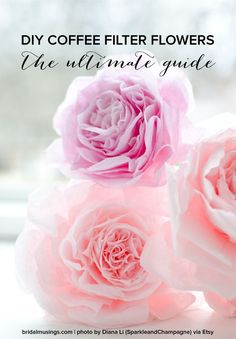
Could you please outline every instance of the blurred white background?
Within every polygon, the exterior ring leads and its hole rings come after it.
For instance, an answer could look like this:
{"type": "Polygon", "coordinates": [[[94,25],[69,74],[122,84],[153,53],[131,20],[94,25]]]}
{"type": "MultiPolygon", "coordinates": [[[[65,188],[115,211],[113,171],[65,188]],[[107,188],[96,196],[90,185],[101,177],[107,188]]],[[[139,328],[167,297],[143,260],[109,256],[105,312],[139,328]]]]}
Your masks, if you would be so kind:
{"type": "MultiPolygon", "coordinates": [[[[41,71],[37,69],[19,70],[22,59],[21,52],[27,48],[38,54],[45,53],[49,58],[54,57],[62,61],[68,58],[77,58],[90,48],[87,47],[69,46],[21,46],[21,34],[159,34],[163,35],[174,34],[214,34],[216,43],[211,46],[146,46],[159,60],[195,58],[205,53],[207,58],[216,62],[215,66],[208,70],[196,71],[188,68],[187,73],[192,83],[196,102],[195,110],[189,114],[193,121],[199,121],[223,111],[236,112],[236,0],[203,0],[193,1],[181,0],[177,1],[155,0],[97,0],[0,0],[0,36],[1,42],[0,55],[1,59],[0,68],[0,100],[1,104],[0,117],[0,237],[13,239],[23,226],[27,196],[30,191],[39,185],[48,183],[61,177],[47,165],[44,154],[46,148],[55,136],[52,126],[52,119],[57,107],[64,97],[66,89],[75,76],[84,75],[84,70],[72,70],[61,67],[51,70],[41,71]]],[[[136,46],[97,46],[92,49],[105,55],[121,53],[133,53],[140,48],[136,46]]]]}

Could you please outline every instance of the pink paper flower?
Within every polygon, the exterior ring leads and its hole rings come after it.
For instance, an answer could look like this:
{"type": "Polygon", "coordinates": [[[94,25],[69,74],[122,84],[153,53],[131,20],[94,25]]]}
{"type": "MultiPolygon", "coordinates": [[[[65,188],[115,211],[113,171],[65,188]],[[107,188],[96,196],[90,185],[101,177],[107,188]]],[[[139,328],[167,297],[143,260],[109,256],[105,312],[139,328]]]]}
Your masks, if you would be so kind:
{"type": "Polygon", "coordinates": [[[205,138],[192,149],[191,156],[186,162],[181,164],[177,171],[170,175],[170,195],[172,202],[173,225],[174,245],[178,255],[187,259],[190,263],[192,276],[191,286],[206,292],[206,299],[215,310],[225,315],[236,316],[236,198],[236,117],[232,115],[223,115],[211,121],[211,125],[216,128],[216,122],[221,124],[221,130],[205,138]],[[226,120],[231,121],[230,128],[223,129],[226,120]]]}
{"type": "Polygon", "coordinates": [[[101,183],[112,184],[130,184],[138,181],[142,185],[161,185],[165,180],[165,170],[164,165],[168,162],[175,163],[186,153],[187,145],[192,137],[190,132],[186,145],[185,130],[190,126],[186,117],[187,112],[192,101],[192,94],[191,85],[181,73],[171,71],[161,79],[158,75],[160,69],[153,67],[149,69],[134,70],[129,68],[119,69],[105,68],[94,77],[77,78],[70,86],[65,99],[59,108],[54,120],[54,126],[60,138],[53,143],[49,149],[49,157],[64,174],[70,177],[78,178],[82,175],[101,183]]]}
{"type": "Polygon", "coordinates": [[[80,184],[65,186],[57,186],[50,190],[36,193],[31,196],[29,207],[29,221],[24,231],[18,239],[16,249],[17,271],[18,277],[25,287],[34,294],[41,306],[56,317],[65,321],[74,321],[99,326],[123,326],[142,323],[155,318],[164,319],[172,317],[187,307],[194,301],[194,297],[189,293],[182,292],[169,288],[159,277],[148,272],[148,268],[153,259],[150,249],[152,237],[158,235],[159,229],[163,228],[168,220],[166,209],[166,198],[165,189],[141,188],[121,190],[101,187],[84,182],[80,184]]]}

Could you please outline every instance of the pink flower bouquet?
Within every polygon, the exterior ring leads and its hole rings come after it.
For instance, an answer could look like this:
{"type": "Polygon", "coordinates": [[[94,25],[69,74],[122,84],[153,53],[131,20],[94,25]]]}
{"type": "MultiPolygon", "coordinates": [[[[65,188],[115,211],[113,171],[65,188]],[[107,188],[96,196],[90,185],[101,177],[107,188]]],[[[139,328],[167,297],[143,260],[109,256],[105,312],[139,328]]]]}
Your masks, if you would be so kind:
{"type": "Polygon", "coordinates": [[[211,132],[217,124],[214,119],[205,131],[205,137],[197,140],[195,130],[185,117],[192,101],[191,86],[181,73],[171,72],[161,79],[155,68],[136,71],[124,69],[111,69],[105,68],[94,77],[77,78],[70,86],[65,99],[59,108],[54,120],[54,126],[60,137],[48,148],[49,157],[64,174],[77,180],[68,184],[60,185],[32,194],[29,204],[27,225],[17,241],[16,249],[17,271],[18,278],[25,288],[34,294],[40,305],[58,319],[98,326],[121,327],[143,323],[153,319],[166,319],[171,318],[191,305],[195,299],[191,291],[203,291],[207,302],[214,309],[225,316],[236,316],[236,118],[228,115],[217,119],[221,130],[211,132]],[[166,182],[166,167],[169,174],[168,186],[166,182]],[[230,128],[224,128],[226,121],[230,122],[230,128]],[[93,181],[79,181],[84,177],[93,181]]]}

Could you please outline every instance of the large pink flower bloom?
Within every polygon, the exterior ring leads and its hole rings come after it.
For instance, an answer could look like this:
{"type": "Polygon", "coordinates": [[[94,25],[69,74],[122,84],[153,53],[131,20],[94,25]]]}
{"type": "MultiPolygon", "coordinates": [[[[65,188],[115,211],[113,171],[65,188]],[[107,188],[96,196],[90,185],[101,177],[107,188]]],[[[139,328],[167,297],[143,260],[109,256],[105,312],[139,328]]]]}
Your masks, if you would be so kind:
{"type": "Polygon", "coordinates": [[[174,242],[177,253],[188,260],[192,276],[189,280],[191,284],[187,283],[185,287],[196,288],[205,291],[206,299],[211,307],[224,315],[231,316],[236,316],[236,120],[235,116],[225,115],[211,121],[213,128],[220,122],[221,130],[202,140],[192,149],[190,158],[180,166],[176,172],[171,175],[170,183],[174,230],[173,228],[174,242]],[[231,127],[224,130],[224,125],[228,119],[231,127]]]}
{"type": "Polygon", "coordinates": [[[97,326],[123,326],[142,323],[155,318],[164,319],[174,316],[192,303],[194,298],[191,294],[177,291],[168,287],[159,277],[148,272],[148,268],[153,259],[149,244],[168,220],[166,216],[166,197],[164,189],[158,190],[151,188],[146,189],[142,188],[120,190],[101,187],[87,183],[82,183],[65,187],[56,187],[46,192],[39,192],[32,195],[29,206],[29,223],[17,241],[16,253],[18,277],[28,290],[33,293],[42,307],[55,316],[62,320],[80,322],[97,326]]]}
{"type": "MultiPolygon", "coordinates": [[[[82,175],[101,183],[116,184],[124,184],[138,182],[143,185],[162,185],[165,179],[165,171],[164,166],[166,162],[175,163],[186,151],[185,127],[189,125],[186,118],[186,113],[192,100],[191,86],[181,73],[171,71],[161,79],[158,75],[160,69],[153,68],[138,70],[126,69],[120,70],[108,68],[98,72],[96,76],[75,79],[69,88],[65,99],[59,108],[54,120],[54,127],[61,138],[53,143],[49,149],[50,157],[64,174],[70,177],[77,178],[82,175]]],[[[191,132],[188,136],[189,141],[191,132]]]]}

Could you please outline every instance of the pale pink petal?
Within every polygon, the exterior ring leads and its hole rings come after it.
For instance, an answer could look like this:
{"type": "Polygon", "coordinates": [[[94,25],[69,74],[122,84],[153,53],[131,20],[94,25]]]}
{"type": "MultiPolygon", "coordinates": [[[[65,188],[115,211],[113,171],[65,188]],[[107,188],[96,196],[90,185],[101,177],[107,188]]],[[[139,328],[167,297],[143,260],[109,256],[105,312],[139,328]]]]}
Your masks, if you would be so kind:
{"type": "Polygon", "coordinates": [[[205,292],[204,295],[207,302],[211,308],[220,314],[225,317],[236,317],[236,299],[229,300],[222,297],[221,296],[211,292],[205,292]]]}

